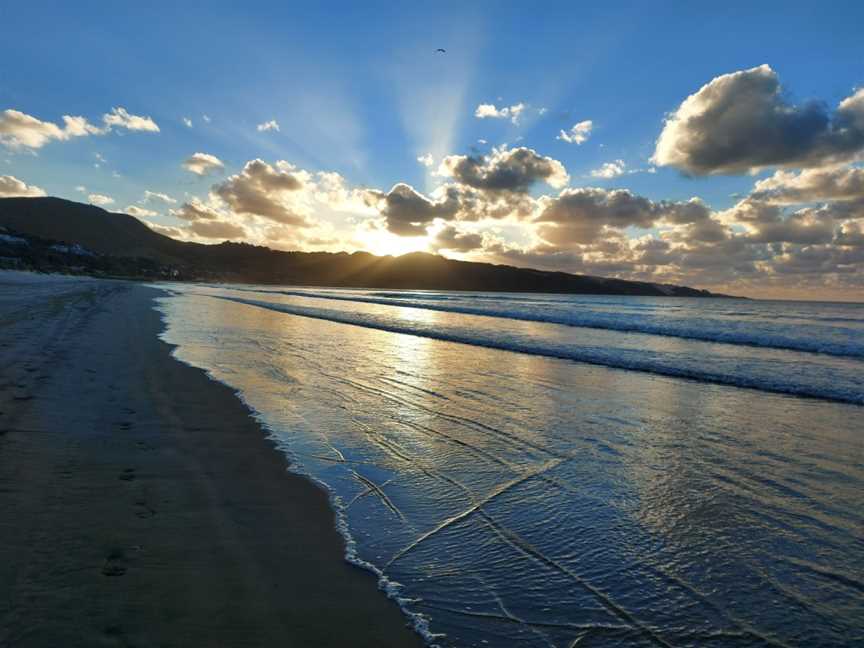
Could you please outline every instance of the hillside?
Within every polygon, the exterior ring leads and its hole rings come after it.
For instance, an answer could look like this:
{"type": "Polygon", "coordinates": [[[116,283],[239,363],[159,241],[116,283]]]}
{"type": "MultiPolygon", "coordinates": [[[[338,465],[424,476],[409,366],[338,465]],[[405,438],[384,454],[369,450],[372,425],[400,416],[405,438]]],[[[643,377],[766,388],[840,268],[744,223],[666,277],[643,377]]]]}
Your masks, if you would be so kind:
{"type": "Polygon", "coordinates": [[[155,232],[131,215],[109,212],[97,207],[56,198],[0,198],[0,225],[13,232],[81,246],[98,254],[144,259],[175,268],[184,278],[259,283],[379,288],[611,294],[657,296],[720,296],[691,288],[528,269],[482,263],[462,262],[424,253],[380,257],[367,253],[282,252],[246,244],[226,242],[216,245],[181,242],[155,232]]]}

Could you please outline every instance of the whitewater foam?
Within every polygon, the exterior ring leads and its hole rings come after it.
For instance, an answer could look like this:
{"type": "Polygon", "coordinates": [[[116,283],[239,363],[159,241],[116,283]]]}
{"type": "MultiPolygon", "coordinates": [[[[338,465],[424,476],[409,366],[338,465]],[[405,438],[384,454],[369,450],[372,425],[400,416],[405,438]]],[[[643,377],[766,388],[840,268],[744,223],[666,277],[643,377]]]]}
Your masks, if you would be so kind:
{"type": "Polygon", "coordinates": [[[546,338],[526,338],[498,331],[485,335],[463,328],[425,325],[421,322],[407,322],[394,318],[367,313],[332,310],[213,294],[213,298],[220,299],[294,315],[360,326],[385,331],[502,350],[581,362],[616,368],[771,392],[823,399],[860,405],[864,404],[864,388],[854,366],[846,384],[837,382],[835,375],[816,382],[806,380],[806,376],[797,382],[773,369],[765,370],[756,375],[752,366],[746,371],[736,371],[737,363],[731,363],[726,373],[708,370],[703,359],[689,359],[678,356],[665,357],[639,350],[617,349],[611,350],[601,347],[552,345],[546,338]]]}

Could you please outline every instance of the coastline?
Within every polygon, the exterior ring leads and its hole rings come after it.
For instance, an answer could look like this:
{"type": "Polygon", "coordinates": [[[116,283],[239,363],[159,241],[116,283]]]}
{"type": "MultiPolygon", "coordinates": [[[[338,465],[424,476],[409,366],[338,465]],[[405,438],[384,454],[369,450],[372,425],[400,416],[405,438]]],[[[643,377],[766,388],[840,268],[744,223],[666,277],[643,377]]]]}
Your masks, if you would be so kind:
{"type": "Polygon", "coordinates": [[[0,577],[0,646],[112,645],[127,646],[423,646],[395,602],[377,588],[374,574],[348,564],[327,493],[308,479],[287,471],[287,462],[232,389],[172,357],[172,347],[158,337],[164,326],[152,302],[159,293],[151,287],[117,281],[69,281],[64,293],[21,297],[0,319],[0,351],[4,358],[0,402],[0,577]]]}

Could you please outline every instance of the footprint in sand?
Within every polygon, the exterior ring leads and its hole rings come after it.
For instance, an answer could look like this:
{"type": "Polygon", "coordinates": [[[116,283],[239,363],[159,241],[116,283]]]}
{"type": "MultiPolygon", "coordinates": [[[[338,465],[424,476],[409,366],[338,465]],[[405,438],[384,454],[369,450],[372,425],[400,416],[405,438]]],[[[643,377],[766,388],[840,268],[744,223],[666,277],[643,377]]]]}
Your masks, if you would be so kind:
{"type": "Polygon", "coordinates": [[[127,569],[123,563],[125,562],[125,556],[122,550],[117,549],[110,552],[106,558],[101,571],[103,575],[111,577],[120,576],[126,573],[127,569]]]}
{"type": "Polygon", "coordinates": [[[149,506],[144,500],[137,500],[135,503],[135,512],[136,516],[143,519],[147,519],[156,516],[156,511],[149,506]]]}

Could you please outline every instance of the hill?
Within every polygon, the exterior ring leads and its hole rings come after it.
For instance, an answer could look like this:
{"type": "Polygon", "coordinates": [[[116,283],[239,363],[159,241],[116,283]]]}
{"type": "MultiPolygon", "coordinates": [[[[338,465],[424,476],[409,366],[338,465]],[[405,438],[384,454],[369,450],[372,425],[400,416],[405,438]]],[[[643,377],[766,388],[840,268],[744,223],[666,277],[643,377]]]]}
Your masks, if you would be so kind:
{"type": "Polygon", "coordinates": [[[0,225],[11,232],[69,244],[77,244],[97,254],[139,259],[174,269],[181,278],[240,282],[368,288],[495,291],[710,297],[721,296],[688,287],[640,282],[453,260],[425,253],[381,257],[366,253],[283,252],[246,244],[229,242],[213,245],[177,241],[156,232],[134,217],[71,201],[49,198],[0,198],[0,225]]]}

